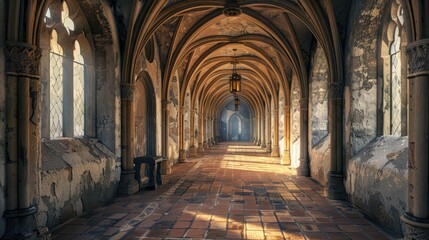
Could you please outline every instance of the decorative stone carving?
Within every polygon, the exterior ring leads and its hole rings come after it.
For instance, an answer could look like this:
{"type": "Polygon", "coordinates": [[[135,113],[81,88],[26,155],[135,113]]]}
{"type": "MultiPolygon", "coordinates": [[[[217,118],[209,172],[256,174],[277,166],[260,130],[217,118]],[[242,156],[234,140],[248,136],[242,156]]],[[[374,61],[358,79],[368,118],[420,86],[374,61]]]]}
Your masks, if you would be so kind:
{"type": "Polygon", "coordinates": [[[343,84],[340,82],[331,82],[329,86],[330,91],[330,95],[331,99],[342,99],[343,97],[343,84]]]}
{"type": "Polygon", "coordinates": [[[41,50],[39,47],[24,43],[12,42],[5,42],[6,72],[7,75],[10,75],[26,77],[38,79],[40,78],[39,68],[41,56],[41,50]]]}
{"type": "Polygon", "coordinates": [[[416,41],[412,43],[408,44],[407,50],[406,52],[408,56],[408,77],[415,77],[423,75],[429,75],[429,39],[425,39],[417,41],[416,41]]]}
{"type": "Polygon", "coordinates": [[[135,88],[134,84],[122,84],[121,87],[121,99],[124,100],[133,100],[134,96],[135,88]]]}

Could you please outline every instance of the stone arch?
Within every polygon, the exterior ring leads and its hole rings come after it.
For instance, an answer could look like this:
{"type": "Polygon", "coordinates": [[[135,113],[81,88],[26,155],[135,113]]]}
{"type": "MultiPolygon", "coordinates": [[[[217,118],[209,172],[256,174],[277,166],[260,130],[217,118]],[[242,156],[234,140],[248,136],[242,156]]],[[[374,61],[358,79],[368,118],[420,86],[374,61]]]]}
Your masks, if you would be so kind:
{"type": "Polygon", "coordinates": [[[150,75],[146,71],[142,71],[138,76],[136,82],[135,110],[135,118],[144,125],[140,132],[143,133],[143,129],[146,136],[146,138],[140,138],[145,144],[146,151],[144,155],[152,156],[156,155],[156,115],[156,97],[154,89],[150,75]],[[145,115],[137,114],[139,113],[144,113],[145,115]]]}
{"type": "Polygon", "coordinates": [[[231,115],[228,121],[228,140],[237,141],[241,140],[242,126],[242,121],[240,115],[236,114],[231,115]]]}

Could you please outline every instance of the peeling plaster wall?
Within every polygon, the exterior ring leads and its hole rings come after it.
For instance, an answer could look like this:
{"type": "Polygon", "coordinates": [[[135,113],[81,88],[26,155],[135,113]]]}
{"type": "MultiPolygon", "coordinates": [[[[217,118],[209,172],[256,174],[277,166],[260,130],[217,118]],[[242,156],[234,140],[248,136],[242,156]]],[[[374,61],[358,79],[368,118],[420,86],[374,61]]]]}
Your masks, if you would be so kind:
{"type": "Polygon", "coordinates": [[[296,76],[293,76],[292,83],[291,92],[292,90],[291,99],[291,111],[290,115],[291,121],[290,120],[291,132],[291,141],[290,139],[291,147],[291,167],[295,168],[299,166],[300,150],[300,103],[301,93],[298,80],[296,76]]]}
{"type": "Polygon", "coordinates": [[[185,139],[184,146],[187,153],[187,157],[189,157],[190,138],[190,113],[191,115],[190,108],[190,101],[191,103],[189,88],[187,92],[186,91],[185,102],[185,106],[184,125],[184,134],[185,132],[184,141],[185,139]]]}
{"type": "MultiPolygon", "coordinates": [[[[4,1],[0,1],[0,212],[3,213],[6,209],[5,189],[6,179],[5,180],[6,174],[5,166],[6,160],[5,153],[6,147],[5,143],[6,137],[6,118],[5,114],[6,110],[6,88],[5,65],[4,52],[3,45],[5,37],[5,15],[6,10],[4,6],[4,1]]],[[[0,238],[5,232],[5,219],[0,215],[0,238]]]]}
{"type": "Polygon", "coordinates": [[[384,136],[376,139],[366,146],[355,156],[347,164],[347,172],[346,187],[350,201],[367,215],[384,226],[400,234],[402,233],[402,229],[400,217],[406,209],[408,198],[407,186],[408,178],[408,138],[404,137],[384,136]]]}
{"type": "Polygon", "coordinates": [[[172,80],[168,94],[169,94],[168,98],[169,104],[168,102],[169,120],[169,140],[167,156],[173,165],[178,162],[179,152],[179,127],[178,123],[179,111],[179,82],[176,73],[172,80]]]}
{"type": "Polygon", "coordinates": [[[346,153],[350,155],[347,159],[352,157],[369,142],[376,137],[377,117],[377,57],[378,36],[381,26],[383,13],[387,0],[363,0],[359,1],[355,1],[353,6],[349,29],[352,29],[349,33],[346,51],[346,60],[345,64],[346,76],[345,96],[346,104],[346,143],[347,149],[346,153]]]}
{"type": "Polygon", "coordinates": [[[54,227],[74,217],[78,216],[94,207],[106,202],[116,194],[119,177],[117,173],[120,169],[120,165],[117,162],[117,157],[109,149],[96,139],[59,139],[55,140],[42,140],[42,162],[40,192],[40,196],[37,215],[38,226],[54,227]]]}
{"type": "Polygon", "coordinates": [[[326,177],[330,169],[330,138],[328,135],[328,88],[327,90],[328,82],[328,65],[325,53],[318,42],[317,45],[314,49],[311,61],[310,76],[310,90],[312,94],[309,95],[309,102],[311,108],[309,112],[311,121],[309,122],[310,126],[309,142],[310,142],[309,152],[311,176],[323,185],[326,185],[327,181],[326,177]]]}
{"type": "Polygon", "coordinates": [[[280,91],[279,96],[279,137],[279,145],[278,143],[279,148],[280,156],[283,157],[285,148],[284,147],[284,140],[285,142],[284,135],[284,111],[285,99],[284,95],[282,91],[280,91]]]}
{"type": "Polygon", "coordinates": [[[406,137],[385,136],[376,138],[377,122],[377,62],[380,30],[382,29],[383,16],[388,0],[359,0],[353,2],[348,29],[350,30],[345,51],[346,84],[345,89],[345,114],[346,174],[345,185],[350,201],[373,219],[395,232],[402,233],[400,217],[406,208],[407,204],[408,174],[407,170],[408,152],[408,141],[406,137]]]}

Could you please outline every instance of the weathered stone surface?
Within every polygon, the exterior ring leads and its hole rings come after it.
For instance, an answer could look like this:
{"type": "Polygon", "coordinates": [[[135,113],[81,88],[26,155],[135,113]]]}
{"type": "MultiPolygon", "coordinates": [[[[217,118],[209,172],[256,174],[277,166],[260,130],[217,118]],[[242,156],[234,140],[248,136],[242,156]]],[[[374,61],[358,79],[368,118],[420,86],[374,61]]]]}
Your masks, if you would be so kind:
{"type": "Polygon", "coordinates": [[[116,194],[116,187],[119,180],[117,172],[120,166],[116,164],[117,160],[115,155],[105,146],[99,140],[75,139],[63,139],[61,140],[46,140],[42,141],[42,166],[40,190],[40,196],[38,208],[37,219],[39,226],[46,226],[50,228],[68,220],[73,217],[81,215],[85,211],[90,209],[107,201],[116,194]]]}
{"type": "Polygon", "coordinates": [[[398,233],[402,233],[402,226],[399,217],[403,214],[406,209],[407,204],[408,160],[408,138],[404,137],[385,136],[376,139],[366,146],[347,163],[347,172],[345,185],[351,202],[372,218],[392,230],[398,233]]]}
{"type": "Polygon", "coordinates": [[[169,116],[169,133],[168,150],[167,154],[168,158],[171,162],[173,164],[178,162],[179,154],[179,118],[178,120],[179,114],[179,83],[176,74],[170,84],[168,100],[169,102],[168,106],[169,116]]]}
{"type": "Polygon", "coordinates": [[[311,104],[311,141],[311,146],[315,147],[323,138],[327,136],[328,132],[328,65],[326,57],[324,52],[320,44],[317,44],[312,57],[312,61],[310,73],[310,87],[312,94],[310,94],[311,104]]]}
{"type": "Polygon", "coordinates": [[[291,113],[291,123],[290,121],[291,129],[291,166],[294,167],[298,167],[299,165],[300,151],[300,104],[299,100],[301,99],[301,92],[300,88],[299,83],[296,78],[296,76],[294,76],[292,82],[292,88],[291,113]]]}
{"type": "Polygon", "coordinates": [[[383,10],[387,1],[385,0],[361,0],[354,2],[352,12],[356,13],[352,15],[349,36],[348,46],[346,52],[346,87],[351,91],[350,100],[350,107],[349,112],[346,112],[346,123],[350,129],[350,133],[346,138],[349,142],[348,146],[351,157],[354,155],[376,136],[377,118],[377,74],[377,53],[378,36],[383,14],[383,10]]]}
{"type": "MultiPolygon", "coordinates": [[[[5,194],[6,181],[5,179],[6,175],[5,165],[6,161],[5,151],[6,145],[5,139],[6,141],[6,114],[5,116],[6,108],[6,81],[4,69],[5,64],[4,59],[4,53],[3,44],[0,44],[0,212],[4,212],[6,208],[5,194]]],[[[4,5],[4,0],[0,4],[0,43],[4,42],[5,34],[5,18],[6,14],[4,14],[5,10],[4,5]]],[[[5,221],[3,217],[0,217],[0,236],[4,235],[5,229],[5,221]]]]}

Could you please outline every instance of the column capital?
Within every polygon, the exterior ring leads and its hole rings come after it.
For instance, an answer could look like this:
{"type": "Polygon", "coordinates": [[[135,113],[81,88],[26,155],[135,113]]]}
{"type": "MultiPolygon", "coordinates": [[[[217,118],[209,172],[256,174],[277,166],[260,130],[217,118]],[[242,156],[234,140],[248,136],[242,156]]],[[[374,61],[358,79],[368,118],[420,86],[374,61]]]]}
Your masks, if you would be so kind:
{"type": "Polygon", "coordinates": [[[168,104],[171,102],[167,100],[162,100],[162,109],[164,110],[168,109],[168,104]]]}
{"type": "Polygon", "coordinates": [[[429,39],[423,39],[408,44],[406,52],[408,57],[408,77],[412,77],[411,78],[420,76],[425,75],[425,76],[429,76],[429,39]]]}
{"type": "Polygon", "coordinates": [[[340,82],[333,82],[329,83],[330,98],[333,99],[342,99],[343,97],[343,84],[340,82]]]}
{"type": "Polygon", "coordinates": [[[134,84],[126,83],[122,83],[121,86],[121,99],[124,100],[133,100],[135,91],[135,87],[134,84]]]}
{"type": "Polygon", "coordinates": [[[14,42],[6,41],[4,51],[5,49],[6,65],[6,75],[15,76],[19,76],[32,78],[39,79],[40,75],[39,69],[42,52],[40,48],[36,46],[25,43],[19,42],[14,42]]]}

